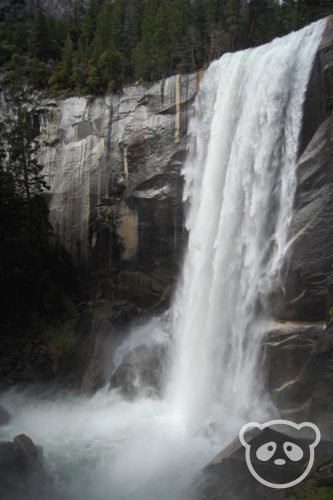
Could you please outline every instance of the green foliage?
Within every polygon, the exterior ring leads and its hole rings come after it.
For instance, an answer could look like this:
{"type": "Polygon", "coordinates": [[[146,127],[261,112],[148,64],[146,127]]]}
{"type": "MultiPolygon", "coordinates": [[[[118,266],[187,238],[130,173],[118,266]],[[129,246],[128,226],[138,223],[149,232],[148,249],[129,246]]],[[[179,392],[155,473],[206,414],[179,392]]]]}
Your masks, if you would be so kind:
{"type": "Polygon", "coordinates": [[[55,322],[50,324],[46,326],[44,333],[49,349],[58,353],[66,353],[74,351],[78,340],[78,337],[76,331],[76,319],[67,319],[69,320],[55,322]]]}
{"type": "Polygon", "coordinates": [[[91,312],[95,318],[97,318],[101,320],[110,320],[111,317],[114,312],[111,305],[109,304],[95,304],[90,308],[91,312]]]}
{"type": "Polygon", "coordinates": [[[27,330],[36,317],[51,318],[60,316],[67,318],[75,315],[75,307],[70,299],[68,291],[73,289],[74,271],[71,264],[61,248],[54,244],[49,218],[47,198],[47,184],[37,159],[39,146],[37,136],[39,132],[38,115],[22,86],[18,80],[17,86],[12,88],[6,95],[11,112],[0,124],[0,276],[0,281],[3,292],[0,314],[0,330],[11,334],[27,330]]]}
{"type": "Polygon", "coordinates": [[[28,206],[35,198],[41,197],[47,188],[44,177],[41,173],[42,166],[38,164],[37,157],[38,144],[36,138],[39,132],[34,120],[35,116],[33,110],[29,110],[29,100],[27,95],[21,88],[16,87],[7,95],[7,99],[11,105],[12,114],[8,116],[4,123],[4,137],[7,142],[7,149],[8,160],[6,164],[6,172],[11,175],[15,181],[15,189],[18,196],[25,200],[28,206]]]}
{"type": "Polygon", "coordinates": [[[333,496],[333,488],[329,486],[324,486],[318,485],[316,481],[310,480],[295,489],[294,493],[287,499],[290,500],[331,500],[333,496]]]}
{"type": "Polygon", "coordinates": [[[62,55],[62,60],[56,68],[53,74],[50,79],[50,85],[54,90],[67,89],[73,89],[74,85],[72,73],[73,70],[74,56],[73,44],[70,36],[68,33],[65,43],[62,55]]]}
{"type": "Polygon", "coordinates": [[[33,56],[43,61],[47,61],[50,57],[52,53],[51,43],[51,39],[49,25],[48,21],[42,9],[38,9],[35,15],[32,26],[31,30],[29,43],[31,52],[33,56]]]}
{"type": "Polygon", "coordinates": [[[330,319],[333,319],[333,307],[332,305],[329,309],[328,314],[330,319]]]}
{"type": "Polygon", "coordinates": [[[49,16],[41,9],[25,19],[16,20],[8,17],[0,27],[0,64],[5,75],[5,82],[14,83],[18,76],[35,88],[45,88],[49,85],[54,92],[69,91],[79,93],[101,93],[121,90],[122,86],[136,79],[150,81],[180,72],[194,71],[207,65],[212,59],[220,57],[223,53],[262,44],[333,12],[331,0],[120,0],[90,0],[86,3],[75,2],[72,16],[68,19],[49,16]]]}

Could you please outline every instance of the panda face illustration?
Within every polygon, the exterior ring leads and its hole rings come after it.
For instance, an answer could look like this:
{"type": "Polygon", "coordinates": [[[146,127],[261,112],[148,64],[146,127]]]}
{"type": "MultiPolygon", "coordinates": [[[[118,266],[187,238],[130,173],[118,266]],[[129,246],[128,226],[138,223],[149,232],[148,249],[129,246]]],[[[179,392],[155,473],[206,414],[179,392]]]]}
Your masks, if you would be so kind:
{"type": "Polygon", "coordinates": [[[245,448],[245,455],[247,466],[253,477],[266,486],[277,489],[292,487],[304,480],[311,470],[314,462],[315,453],[314,449],[320,441],[320,431],[316,425],[308,422],[298,424],[285,420],[273,420],[262,424],[252,422],[243,426],[239,434],[240,441],[245,448]]]}

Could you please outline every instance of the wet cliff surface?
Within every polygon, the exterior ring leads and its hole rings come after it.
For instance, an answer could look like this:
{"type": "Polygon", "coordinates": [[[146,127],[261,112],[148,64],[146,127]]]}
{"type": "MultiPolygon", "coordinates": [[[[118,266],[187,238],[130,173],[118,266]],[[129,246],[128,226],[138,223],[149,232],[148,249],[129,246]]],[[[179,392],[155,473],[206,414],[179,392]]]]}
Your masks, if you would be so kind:
{"type": "MultiPolygon", "coordinates": [[[[85,273],[89,290],[89,311],[83,315],[78,344],[79,359],[70,360],[75,385],[91,393],[105,382],[101,368],[105,339],[113,335],[112,325],[129,321],[143,310],[166,307],[181,263],[186,235],[183,222],[182,185],[181,171],[187,145],[186,133],[193,100],[199,85],[200,75],[182,76],[178,75],[148,87],[134,86],[124,90],[122,95],[91,99],[74,97],[64,100],[44,99],[39,105],[42,150],[41,157],[50,186],[50,209],[55,231],[75,262],[85,273]]],[[[329,23],[311,77],[306,100],[298,170],[298,188],[290,237],[292,242],[286,263],[284,289],[276,291],[272,304],[273,314],[277,321],[269,327],[263,350],[268,378],[267,384],[274,403],[282,416],[297,421],[310,420],[317,423],[327,439],[332,439],[332,359],[332,326],[325,328],[333,304],[331,279],[333,259],[332,236],[332,121],[331,114],[333,29],[329,23]]],[[[256,482],[247,486],[241,475],[247,470],[238,458],[239,442],[234,449],[230,449],[213,461],[208,468],[209,483],[204,479],[205,498],[243,498],[248,487],[248,498],[267,498],[267,491],[258,492],[256,482]]],[[[149,384],[159,370],[160,353],[149,360],[146,353],[136,348],[114,374],[120,388],[136,364],[135,354],[148,371],[143,373],[149,384]]],[[[331,447],[323,443],[322,455],[326,468],[315,470],[317,484],[311,484],[310,494],[317,495],[317,489],[332,484],[331,447]]]]}
{"type": "MultiPolygon", "coordinates": [[[[41,125],[41,158],[50,186],[50,201],[51,219],[56,232],[75,262],[85,271],[93,313],[104,321],[127,322],[143,310],[166,307],[172,295],[173,286],[181,264],[186,236],[182,198],[183,179],[181,173],[187,146],[187,124],[193,110],[192,104],[200,82],[201,74],[175,76],[146,87],[138,85],[126,88],[122,94],[97,98],[70,98],[63,100],[44,99],[39,106],[41,125]]],[[[329,318],[330,307],[333,303],[331,288],[333,257],[332,237],[333,179],[331,171],[332,143],[331,139],[333,24],[330,18],[314,65],[305,99],[303,127],[300,142],[300,158],[297,171],[298,185],[290,236],[291,246],[286,260],[284,287],[275,292],[272,303],[273,316],[279,321],[316,322],[320,324],[329,318]]],[[[294,375],[293,368],[284,372],[286,380],[292,380],[294,375]]]]}
{"type": "Polygon", "coordinates": [[[332,302],[331,289],[333,256],[332,237],[332,205],[333,201],[332,190],[332,151],[333,60],[333,18],[330,17],[314,65],[307,92],[304,108],[303,128],[300,145],[300,155],[297,173],[298,187],[295,202],[295,213],[292,221],[290,238],[291,242],[290,250],[286,260],[286,276],[284,293],[274,312],[275,317],[282,319],[315,321],[327,319],[332,302]]]}
{"type": "MultiPolygon", "coordinates": [[[[97,98],[74,97],[63,100],[44,99],[40,104],[41,134],[42,151],[40,159],[51,187],[50,194],[51,220],[60,239],[75,261],[88,272],[92,298],[108,299],[112,296],[135,298],[139,307],[148,307],[155,304],[174,280],[182,260],[182,254],[186,237],[183,220],[182,190],[183,184],[181,171],[186,153],[186,136],[189,117],[193,111],[192,104],[199,85],[201,74],[177,75],[147,87],[137,85],[126,88],[122,94],[97,98]]],[[[277,290],[272,313],[278,320],[321,321],[326,319],[332,301],[330,289],[332,278],[333,252],[331,232],[333,199],[331,186],[333,179],[331,168],[332,147],[333,61],[333,22],[330,18],[313,68],[304,106],[304,117],[300,145],[300,158],[297,172],[298,186],[290,238],[292,242],[286,263],[284,290],[277,290]]]]}
{"type": "Polygon", "coordinates": [[[178,75],[159,82],[149,87],[135,86],[127,88],[122,94],[93,99],[72,97],[63,101],[45,100],[40,106],[42,152],[40,160],[45,167],[45,173],[51,187],[50,200],[51,220],[61,241],[77,263],[88,272],[93,298],[108,300],[116,295],[136,299],[140,307],[149,307],[158,301],[167,287],[171,285],[180,265],[185,236],[183,220],[181,169],[186,152],[186,137],[187,125],[192,103],[199,84],[199,74],[189,75],[178,75]]]}

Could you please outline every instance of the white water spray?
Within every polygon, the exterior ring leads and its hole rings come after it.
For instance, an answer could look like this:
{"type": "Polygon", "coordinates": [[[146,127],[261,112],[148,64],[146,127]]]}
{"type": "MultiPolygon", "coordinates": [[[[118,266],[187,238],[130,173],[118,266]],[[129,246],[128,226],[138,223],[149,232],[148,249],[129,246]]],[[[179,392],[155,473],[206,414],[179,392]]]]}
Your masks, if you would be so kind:
{"type": "Polygon", "coordinates": [[[262,334],[254,324],[259,314],[265,315],[265,300],[273,285],[277,282],[285,254],[296,186],[296,166],[299,134],[302,122],[302,107],[313,61],[326,22],[319,22],[288,36],[256,49],[226,55],[212,64],[206,73],[195,106],[195,116],[190,125],[191,142],[190,153],[185,168],[186,185],[184,198],[191,203],[186,225],[189,230],[189,241],[181,285],[174,306],[175,319],[176,359],[171,395],[189,425],[198,426],[211,423],[221,427],[224,435],[230,423],[234,431],[247,419],[264,415],[261,381],[256,370],[262,334]]]}
{"type": "MultiPolygon", "coordinates": [[[[186,184],[184,199],[191,203],[187,223],[190,234],[182,281],[173,308],[176,351],[168,395],[163,401],[143,399],[132,402],[122,400],[116,393],[103,390],[91,398],[64,398],[58,401],[38,401],[10,393],[1,399],[14,416],[8,428],[0,428],[0,439],[11,439],[23,431],[44,448],[46,459],[59,491],[61,500],[184,500],[189,498],[187,489],[193,478],[221,447],[236,435],[246,419],[265,415],[257,367],[260,335],[254,324],[259,312],[264,315],[264,300],[279,275],[286,249],[295,188],[295,169],[304,95],[313,61],[326,23],[320,22],[258,49],[225,56],[210,66],[204,78],[195,106],[195,116],[190,125],[191,143],[189,157],[185,166],[186,184]],[[216,445],[196,430],[210,423],[212,432],[220,428],[216,445]]],[[[131,338],[116,354],[123,358],[131,342],[131,338]]],[[[146,327],[155,331],[158,324],[154,320],[146,327]]]]}

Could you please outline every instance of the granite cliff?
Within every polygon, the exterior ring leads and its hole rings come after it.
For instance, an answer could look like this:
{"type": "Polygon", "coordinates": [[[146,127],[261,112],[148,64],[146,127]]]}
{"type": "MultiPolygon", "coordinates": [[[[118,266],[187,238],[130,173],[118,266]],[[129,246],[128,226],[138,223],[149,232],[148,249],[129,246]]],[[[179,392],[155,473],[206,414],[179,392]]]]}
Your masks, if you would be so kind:
{"type": "Polygon", "coordinates": [[[50,202],[51,220],[61,241],[77,263],[89,271],[92,299],[131,298],[141,307],[149,307],[156,303],[173,281],[181,262],[184,239],[181,169],[186,152],[186,129],[191,106],[199,84],[200,74],[175,76],[146,87],[139,85],[125,88],[122,94],[91,99],[74,97],[62,101],[47,99],[41,102],[39,108],[42,147],[40,161],[45,167],[45,173],[50,187],[50,202]]]}
{"type": "MultiPolygon", "coordinates": [[[[90,301],[103,309],[103,317],[131,319],[141,310],[167,305],[181,262],[186,236],[183,221],[182,186],[181,170],[186,152],[186,132],[192,104],[202,76],[198,73],[190,75],[176,75],[147,87],[138,85],[126,88],[122,94],[95,98],[43,99],[39,104],[42,149],[40,158],[51,187],[50,200],[51,219],[59,238],[73,258],[88,274],[90,301]],[[116,303],[116,313],[110,313],[116,303]]],[[[333,258],[332,211],[333,198],[331,166],[332,148],[331,129],[333,62],[333,23],[330,17],[312,72],[304,106],[304,118],[300,144],[300,158],[297,172],[298,186],[290,238],[292,243],[286,260],[284,288],[274,293],[271,300],[273,316],[278,322],[293,321],[291,329],[283,323],[271,330],[278,335],[298,331],[302,337],[308,321],[320,333],[333,303],[331,287],[333,258]]],[[[295,377],[295,363],[283,373],[283,380],[272,381],[274,389],[295,377]]],[[[299,354],[299,349],[291,342],[289,349],[299,354]]]]}

